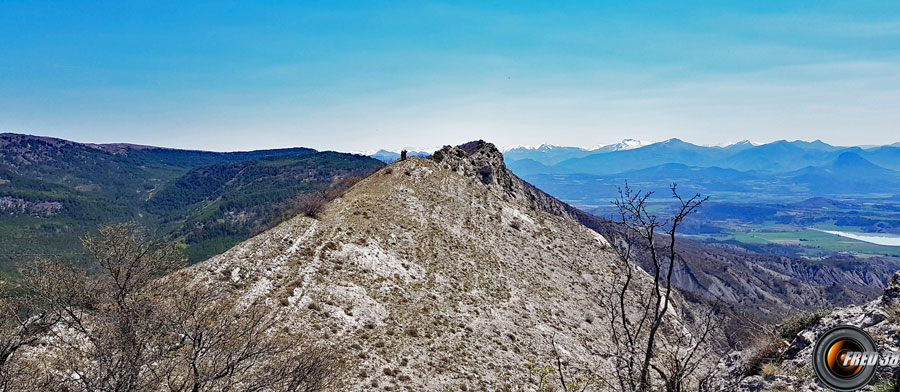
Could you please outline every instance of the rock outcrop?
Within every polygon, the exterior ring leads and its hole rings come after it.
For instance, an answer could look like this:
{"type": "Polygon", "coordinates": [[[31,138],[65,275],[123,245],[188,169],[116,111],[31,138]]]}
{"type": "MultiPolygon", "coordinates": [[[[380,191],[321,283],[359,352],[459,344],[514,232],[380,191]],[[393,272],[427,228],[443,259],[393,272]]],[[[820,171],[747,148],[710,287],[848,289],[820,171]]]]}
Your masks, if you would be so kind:
{"type": "MultiPolygon", "coordinates": [[[[717,387],[730,390],[751,392],[772,390],[823,391],[829,390],[818,384],[812,368],[812,353],[816,339],[831,328],[840,325],[852,325],[863,329],[873,337],[880,351],[900,351],[900,295],[900,270],[893,276],[881,297],[866,304],[846,307],[824,312],[819,316],[809,318],[809,322],[789,341],[785,342],[776,359],[772,360],[761,374],[749,374],[751,364],[758,361],[760,347],[752,347],[743,351],[730,353],[719,362],[714,383],[717,387]]],[[[899,373],[896,367],[880,366],[873,383],[887,382],[895,378],[899,373]]]]}
{"type": "MultiPolygon", "coordinates": [[[[480,140],[467,143],[456,147],[446,146],[433,154],[433,159],[445,167],[464,176],[477,178],[500,194],[504,194],[520,203],[526,204],[533,208],[537,208],[552,214],[573,219],[583,224],[589,219],[593,217],[571,206],[540,190],[529,183],[519,178],[506,167],[502,153],[492,144],[480,140]]],[[[591,225],[585,224],[591,228],[596,228],[591,225]]]]}

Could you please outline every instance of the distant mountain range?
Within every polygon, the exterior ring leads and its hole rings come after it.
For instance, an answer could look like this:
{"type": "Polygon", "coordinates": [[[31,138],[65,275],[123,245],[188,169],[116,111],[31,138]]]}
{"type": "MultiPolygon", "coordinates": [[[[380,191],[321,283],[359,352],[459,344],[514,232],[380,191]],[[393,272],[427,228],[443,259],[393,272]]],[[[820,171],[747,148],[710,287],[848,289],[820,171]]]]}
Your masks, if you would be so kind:
{"type": "MultiPolygon", "coordinates": [[[[381,161],[386,163],[390,163],[398,160],[402,155],[398,152],[390,151],[382,149],[374,153],[367,156],[381,161]]],[[[407,156],[429,157],[431,153],[423,151],[409,151],[407,156]]]]}
{"type": "Polygon", "coordinates": [[[383,165],[380,161],[360,155],[317,151],[307,147],[227,153],[183,150],[125,144],[87,144],[46,137],[6,133],[0,135],[0,245],[0,271],[11,272],[17,262],[38,257],[77,260],[81,248],[78,238],[101,224],[134,219],[160,229],[161,234],[182,242],[191,260],[198,261],[221,252],[272,224],[284,208],[286,201],[301,193],[324,189],[340,178],[365,175],[383,165]]]}
{"type": "Polygon", "coordinates": [[[779,196],[805,198],[826,195],[832,196],[891,195],[900,193],[900,147],[891,145],[862,148],[832,146],[820,141],[781,141],[760,145],[742,142],[722,147],[694,145],[675,138],[637,148],[603,151],[561,147],[516,150],[513,154],[508,153],[506,163],[517,174],[554,195],[582,206],[607,203],[616,195],[616,188],[627,180],[648,189],[664,191],[672,181],[706,194],[744,194],[753,199],[779,196]]]}
{"type": "MultiPolygon", "coordinates": [[[[546,165],[552,165],[568,159],[587,156],[592,154],[627,150],[644,147],[654,143],[633,139],[626,139],[619,143],[597,146],[590,148],[560,146],[547,144],[531,146],[512,146],[500,150],[507,157],[507,161],[516,160],[532,159],[546,165]]],[[[389,163],[397,160],[400,156],[400,152],[381,149],[374,153],[366,153],[367,156],[389,163]]],[[[432,152],[409,150],[408,156],[428,157],[432,152]]]]}
{"type": "Polygon", "coordinates": [[[713,166],[744,171],[784,172],[801,169],[808,166],[822,166],[831,162],[844,152],[855,153],[879,166],[894,170],[900,170],[900,147],[893,145],[862,148],[832,146],[818,140],[812,142],[798,141],[778,141],[761,145],[754,145],[746,141],[722,147],[714,146],[700,146],[677,139],[670,139],[662,142],[630,148],[620,148],[620,144],[608,149],[587,150],[575,147],[543,146],[539,148],[518,148],[506,152],[506,163],[519,174],[552,173],[614,174],[666,164],[676,163],[697,167],[708,167],[713,166]]]}
{"type": "Polygon", "coordinates": [[[508,148],[503,151],[506,158],[507,162],[519,160],[530,159],[545,165],[552,165],[570,159],[585,157],[593,154],[629,150],[643,147],[654,143],[633,139],[626,139],[621,142],[608,145],[602,145],[591,148],[573,147],[560,146],[545,144],[537,146],[520,146],[508,148]]]}
{"type": "Polygon", "coordinates": [[[713,166],[744,171],[784,172],[801,169],[808,166],[821,166],[829,163],[845,152],[852,152],[879,166],[894,170],[900,170],[900,147],[893,145],[864,148],[831,146],[819,140],[811,142],[799,141],[788,142],[783,140],[761,145],[754,145],[746,141],[723,147],[701,146],[674,139],[664,141],[634,148],[622,148],[586,150],[575,147],[545,147],[533,149],[519,148],[506,153],[506,163],[519,174],[550,173],[613,174],[672,163],[680,163],[688,166],[703,167],[713,166]]]}

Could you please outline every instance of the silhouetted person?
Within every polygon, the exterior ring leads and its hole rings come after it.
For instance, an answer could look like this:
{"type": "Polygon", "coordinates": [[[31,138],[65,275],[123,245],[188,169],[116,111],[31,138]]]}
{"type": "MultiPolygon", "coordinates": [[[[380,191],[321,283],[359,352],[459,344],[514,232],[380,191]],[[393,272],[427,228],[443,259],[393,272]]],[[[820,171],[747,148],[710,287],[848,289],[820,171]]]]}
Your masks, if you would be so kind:
{"type": "Polygon", "coordinates": [[[400,160],[406,160],[407,158],[407,150],[403,149],[401,152],[400,160]]]}

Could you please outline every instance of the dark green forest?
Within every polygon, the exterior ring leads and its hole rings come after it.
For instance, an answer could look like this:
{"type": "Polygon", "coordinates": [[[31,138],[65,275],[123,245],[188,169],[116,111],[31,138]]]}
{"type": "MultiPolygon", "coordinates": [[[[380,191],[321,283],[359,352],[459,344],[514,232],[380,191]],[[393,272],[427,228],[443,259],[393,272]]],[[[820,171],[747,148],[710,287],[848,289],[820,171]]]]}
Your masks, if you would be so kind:
{"type": "Polygon", "coordinates": [[[364,156],[299,148],[224,153],[180,150],[128,145],[91,145],[50,138],[0,133],[0,273],[14,276],[21,262],[39,258],[48,258],[78,264],[83,260],[80,238],[101,225],[134,220],[154,229],[154,234],[177,242],[191,262],[202,261],[275,224],[287,213],[288,201],[303,193],[322,191],[349,178],[365,176],[383,165],[380,161],[364,156]]]}

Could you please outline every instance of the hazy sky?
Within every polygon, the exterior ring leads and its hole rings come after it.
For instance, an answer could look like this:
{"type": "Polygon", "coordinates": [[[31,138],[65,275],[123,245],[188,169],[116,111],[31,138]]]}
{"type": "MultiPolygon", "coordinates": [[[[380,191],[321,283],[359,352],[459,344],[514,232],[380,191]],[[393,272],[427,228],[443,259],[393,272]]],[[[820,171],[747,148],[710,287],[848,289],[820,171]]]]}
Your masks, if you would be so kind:
{"type": "Polygon", "coordinates": [[[294,146],[353,151],[405,147],[430,147],[482,138],[500,145],[548,143],[585,146],[615,142],[625,138],[660,140],[675,137],[703,145],[743,140],[820,139],[833,144],[882,144],[900,141],[900,2],[761,1],[625,2],[411,2],[261,1],[250,2],[212,1],[4,1],[0,1],[0,131],[40,134],[88,142],[125,142],[212,150],[234,150],[294,146]]]}

